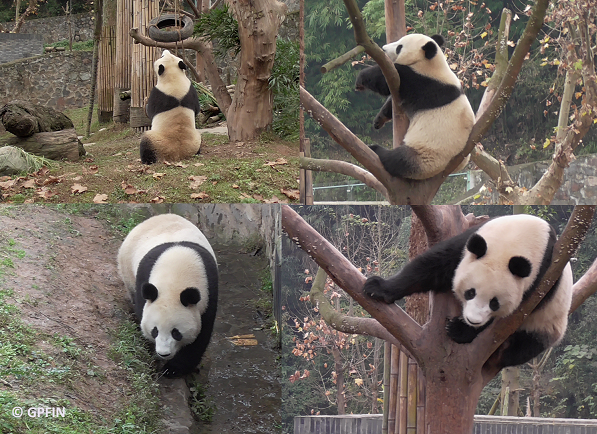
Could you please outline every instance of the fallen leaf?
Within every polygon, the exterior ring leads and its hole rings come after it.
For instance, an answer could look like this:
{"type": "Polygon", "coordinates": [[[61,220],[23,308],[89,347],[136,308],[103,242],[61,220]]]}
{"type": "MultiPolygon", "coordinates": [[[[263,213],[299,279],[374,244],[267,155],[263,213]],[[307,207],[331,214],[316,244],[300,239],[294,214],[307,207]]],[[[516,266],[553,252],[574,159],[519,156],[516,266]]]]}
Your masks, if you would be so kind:
{"type": "Polygon", "coordinates": [[[282,158],[279,158],[275,161],[270,161],[265,163],[264,166],[270,166],[272,167],[276,165],[281,165],[288,164],[288,161],[281,157],[282,158]]]}
{"type": "Polygon", "coordinates": [[[175,167],[186,168],[189,166],[186,164],[181,163],[183,162],[178,162],[174,164],[175,167]]]}
{"type": "Polygon", "coordinates": [[[258,194],[253,194],[253,196],[252,197],[257,200],[262,201],[264,200],[263,196],[258,194]]]}
{"type": "Polygon", "coordinates": [[[49,199],[54,196],[58,195],[59,194],[51,191],[46,187],[43,187],[36,192],[36,193],[40,198],[45,199],[49,199]]]}
{"type": "Polygon", "coordinates": [[[88,190],[88,188],[80,184],[76,183],[72,186],[71,187],[71,192],[74,194],[79,194],[84,192],[88,190]]]}
{"type": "Polygon", "coordinates": [[[241,195],[239,196],[241,200],[244,199],[251,198],[251,196],[245,193],[241,193],[241,195]]]}
{"type": "Polygon", "coordinates": [[[100,204],[101,203],[107,203],[108,195],[106,194],[96,194],[94,198],[93,197],[93,202],[96,203],[100,204]]]}
{"type": "Polygon", "coordinates": [[[213,182],[212,183],[213,186],[217,185],[218,181],[215,181],[213,182]]]}
{"type": "Polygon", "coordinates": [[[164,196],[157,196],[149,201],[152,203],[163,203],[165,199],[165,197],[164,196]]]}
{"type": "Polygon", "coordinates": [[[91,174],[95,174],[98,173],[99,169],[100,168],[96,165],[93,165],[89,167],[89,171],[91,174]]]}
{"type": "Polygon", "coordinates": [[[206,165],[203,163],[195,163],[194,166],[196,167],[200,167],[206,165]]]}
{"type": "Polygon", "coordinates": [[[70,179],[73,181],[80,181],[82,178],[82,176],[77,176],[70,179]]]}
{"type": "Polygon", "coordinates": [[[204,199],[209,198],[209,195],[205,192],[202,192],[198,193],[194,193],[190,195],[191,199],[204,199]]]}
{"type": "Polygon", "coordinates": [[[193,189],[197,189],[198,188],[207,180],[207,176],[198,176],[192,175],[187,178],[191,181],[189,185],[189,188],[193,189]]]}
{"type": "Polygon", "coordinates": [[[237,189],[241,188],[237,185],[235,184],[234,184],[233,183],[232,188],[237,189]]]}
{"type": "Polygon", "coordinates": [[[18,179],[11,179],[11,180],[3,182],[0,182],[0,188],[4,189],[8,189],[12,187],[16,184],[17,180],[18,179]]]}
{"type": "Polygon", "coordinates": [[[166,173],[161,173],[157,172],[153,174],[152,177],[157,180],[161,179],[165,174],[166,173]]]}
{"type": "Polygon", "coordinates": [[[93,158],[86,158],[86,159],[82,161],[86,163],[90,163],[94,162],[94,159],[93,158]]]}
{"type": "Polygon", "coordinates": [[[299,200],[300,198],[300,192],[297,188],[296,190],[290,189],[280,189],[280,191],[290,199],[295,200],[299,200]]]}
{"type": "Polygon", "coordinates": [[[62,177],[50,176],[48,178],[43,181],[42,180],[42,185],[54,184],[62,182],[64,180],[62,177]]]}
{"type": "Polygon", "coordinates": [[[36,188],[37,186],[34,179],[28,179],[30,180],[25,181],[22,185],[23,188],[36,188]]]}

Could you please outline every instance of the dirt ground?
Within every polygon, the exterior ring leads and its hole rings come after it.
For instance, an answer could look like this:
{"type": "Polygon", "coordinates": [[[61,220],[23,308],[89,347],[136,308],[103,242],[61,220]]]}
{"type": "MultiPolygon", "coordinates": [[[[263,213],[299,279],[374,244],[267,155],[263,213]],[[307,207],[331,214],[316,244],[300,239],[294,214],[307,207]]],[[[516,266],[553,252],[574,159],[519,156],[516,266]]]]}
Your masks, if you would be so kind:
{"type": "MultiPolygon", "coordinates": [[[[14,264],[14,272],[4,277],[5,286],[14,289],[13,303],[19,306],[23,321],[42,333],[73,337],[77,344],[86,350],[87,356],[75,368],[84,371],[94,370],[98,375],[84,375],[75,383],[62,384],[54,382],[39,385],[35,395],[26,398],[65,397],[75,402],[77,407],[91,412],[101,419],[111,420],[118,409],[121,401],[130,391],[124,370],[108,356],[113,333],[128,315],[130,307],[116,268],[116,254],[123,237],[110,228],[107,223],[97,219],[72,215],[53,208],[23,205],[15,207],[0,207],[0,244],[13,239],[26,254],[14,264]]],[[[208,382],[207,396],[216,406],[213,422],[200,428],[198,423],[192,431],[204,433],[279,433],[280,386],[278,370],[275,364],[276,353],[271,348],[269,333],[262,328],[263,321],[252,301],[259,296],[260,278],[267,261],[263,258],[240,252],[238,248],[214,246],[220,269],[220,300],[214,335],[200,376],[208,382]],[[229,338],[235,335],[254,333],[259,345],[237,347],[229,338]]],[[[55,347],[40,341],[39,347],[60,357],[55,347]]],[[[18,388],[18,379],[8,379],[18,388]]]]}

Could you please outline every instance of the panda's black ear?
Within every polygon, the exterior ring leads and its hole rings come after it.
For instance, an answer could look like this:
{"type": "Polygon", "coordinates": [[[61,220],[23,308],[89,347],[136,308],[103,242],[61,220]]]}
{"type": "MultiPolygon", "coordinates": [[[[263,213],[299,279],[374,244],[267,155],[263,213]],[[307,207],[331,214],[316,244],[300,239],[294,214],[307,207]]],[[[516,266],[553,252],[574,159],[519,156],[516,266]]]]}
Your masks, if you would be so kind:
{"type": "Polygon", "coordinates": [[[422,48],[425,54],[425,58],[430,59],[432,59],[437,53],[438,49],[436,44],[430,41],[429,40],[422,48]]]}
{"type": "Polygon", "coordinates": [[[187,68],[186,64],[181,60],[180,62],[179,60],[179,68],[182,70],[186,70],[187,68]]]}
{"type": "Polygon", "coordinates": [[[142,294],[144,299],[152,302],[156,300],[158,296],[158,291],[156,287],[152,284],[148,283],[144,283],[142,286],[142,294]]]}
{"type": "Polygon", "coordinates": [[[524,257],[516,256],[518,257],[512,257],[509,262],[508,266],[511,273],[516,276],[523,278],[527,277],[531,274],[532,267],[531,263],[524,257]]]}
{"type": "Polygon", "coordinates": [[[180,295],[180,300],[184,307],[188,307],[186,306],[197,304],[200,300],[200,293],[198,289],[194,287],[190,287],[182,291],[180,295]]]}
{"type": "Polygon", "coordinates": [[[487,246],[486,242],[483,237],[476,233],[474,233],[469,239],[466,246],[467,250],[473,254],[477,256],[477,260],[485,255],[487,250],[487,246]]]}
{"type": "Polygon", "coordinates": [[[158,75],[162,75],[164,73],[165,69],[164,65],[159,65],[158,70],[158,75]]]}
{"type": "Polygon", "coordinates": [[[441,35],[437,34],[430,37],[437,43],[439,47],[443,47],[443,46],[445,42],[445,38],[441,35]]]}

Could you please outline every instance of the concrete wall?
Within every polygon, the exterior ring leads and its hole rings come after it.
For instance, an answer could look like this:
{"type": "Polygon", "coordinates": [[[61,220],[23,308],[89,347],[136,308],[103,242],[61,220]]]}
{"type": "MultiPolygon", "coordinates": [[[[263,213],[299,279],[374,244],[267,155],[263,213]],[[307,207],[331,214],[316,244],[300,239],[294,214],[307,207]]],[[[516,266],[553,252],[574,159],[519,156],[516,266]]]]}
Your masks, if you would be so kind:
{"type": "MultiPolygon", "coordinates": [[[[69,26],[65,16],[60,16],[46,18],[26,20],[19,33],[24,33],[41,35],[46,44],[69,39],[69,26]]],[[[71,16],[71,26],[74,42],[89,40],[93,38],[93,30],[94,26],[91,12],[82,14],[75,14],[71,16]]],[[[1,23],[5,28],[10,29],[14,28],[14,23],[1,23]]]]}
{"type": "Polygon", "coordinates": [[[6,63],[11,61],[43,54],[44,53],[43,38],[41,35],[27,34],[0,33],[0,64],[6,63]]]}
{"type": "Polygon", "coordinates": [[[15,100],[23,100],[60,110],[84,106],[88,104],[91,79],[92,52],[83,51],[71,52],[62,52],[49,54],[7,63],[0,65],[0,106],[15,100]]]}
{"type": "MultiPolygon", "coordinates": [[[[476,415],[475,420],[474,434],[597,434],[597,420],[574,419],[528,418],[492,416],[484,416],[476,415]]],[[[382,426],[382,414],[370,415],[320,416],[298,416],[294,418],[294,434],[380,434],[382,426]]]]}

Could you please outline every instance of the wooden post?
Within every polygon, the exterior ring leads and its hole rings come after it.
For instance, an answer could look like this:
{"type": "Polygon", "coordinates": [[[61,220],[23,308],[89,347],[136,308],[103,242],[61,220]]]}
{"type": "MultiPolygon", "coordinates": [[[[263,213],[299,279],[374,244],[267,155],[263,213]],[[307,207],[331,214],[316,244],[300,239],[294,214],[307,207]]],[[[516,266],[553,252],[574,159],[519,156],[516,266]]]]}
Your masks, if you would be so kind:
{"type": "MultiPolygon", "coordinates": [[[[130,117],[131,127],[139,132],[148,130],[151,126],[151,122],[145,113],[145,101],[155,84],[155,80],[153,68],[153,63],[159,56],[157,47],[147,47],[141,44],[134,44],[132,50],[131,91],[131,98],[130,117]]],[[[133,0],[133,27],[138,28],[141,34],[146,35],[150,20],[159,15],[159,2],[156,0],[133,0]]]]}
{"type": "Polygon", "coordinates": [[[115,69],[115,78],[113,98],[113,118],[114,122],[125,123],[129,121],[129,115],[130,99],[121,100],[120,93],[131,89],[131,69],[132,65],[131,60],[133,40],[129,35],[129,32],[132,27],[132,4],[133,0],[116,0],[117,4],[116,25],[116,36],[115,59],[114,63],[115,69]]]}
{"type": "Polygon", "coordinates": [[[98,119],[100,123],[105,123],[111,120],[113,116],[113,100],[115,76],[115,70],[114,66],[116,45],[116,19],[117,7],[116,0],[104,0],[103,17],[103,24],[100,38],[98,68],[97,88],[98,102],[98,119]]]}

